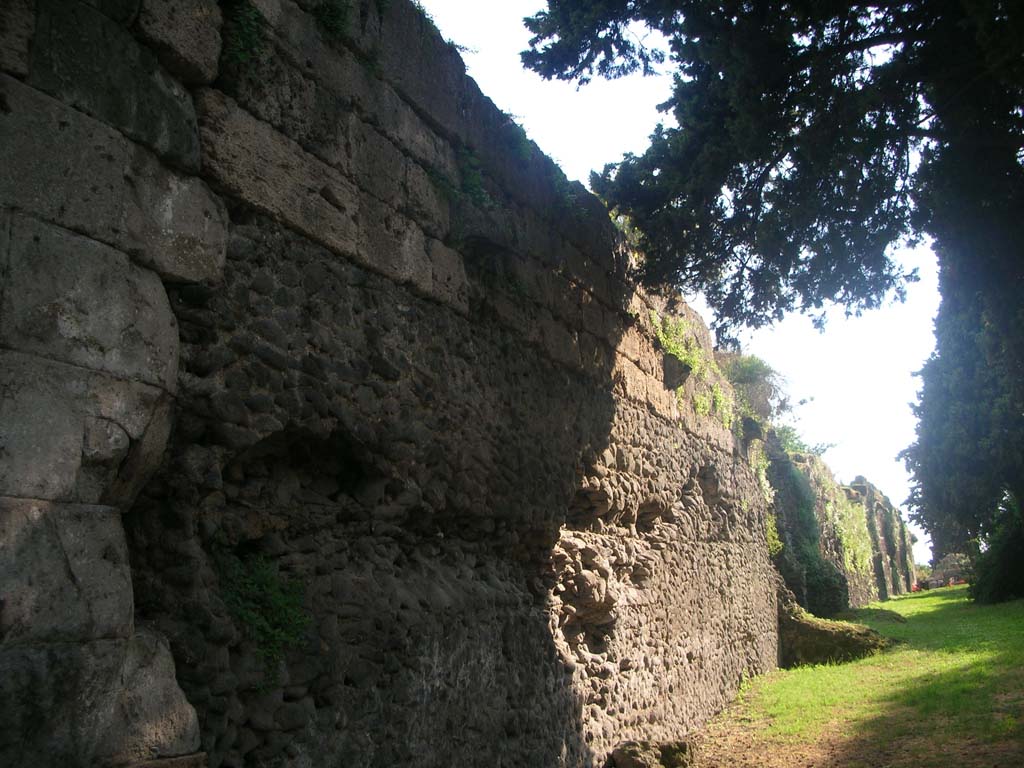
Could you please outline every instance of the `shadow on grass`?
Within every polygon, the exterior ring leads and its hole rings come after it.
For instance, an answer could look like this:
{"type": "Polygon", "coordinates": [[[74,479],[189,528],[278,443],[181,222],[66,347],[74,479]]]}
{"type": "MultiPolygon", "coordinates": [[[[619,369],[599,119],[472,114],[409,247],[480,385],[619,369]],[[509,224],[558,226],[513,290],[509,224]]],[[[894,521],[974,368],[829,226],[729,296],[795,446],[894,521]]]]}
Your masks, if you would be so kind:
{"type": "Polygon", "coordinates": [[[867,610],[857,619],[902,642],[892,653],[893,663],[922,665],[921,673],[897,689],[882,694],[877,701],[877,713],[868,719],[852,724],[852,737],[839,746],[830,765],[847,767],[896,768],[967,768],[1024,766],[1024,600],[985,607],[968,601],[963,587],[905,597],[895,606],[907,619],[906,623],[894,623],[867,610]],[[916,611],[901,601],[921,601],[929,599],[927,610],[916,611]]]}

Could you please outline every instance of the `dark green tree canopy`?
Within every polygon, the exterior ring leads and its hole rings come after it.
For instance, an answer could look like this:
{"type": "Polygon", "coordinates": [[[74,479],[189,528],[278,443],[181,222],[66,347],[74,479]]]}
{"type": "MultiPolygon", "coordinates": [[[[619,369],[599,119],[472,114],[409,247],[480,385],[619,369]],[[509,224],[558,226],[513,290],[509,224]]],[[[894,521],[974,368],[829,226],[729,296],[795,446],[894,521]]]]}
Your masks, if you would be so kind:
{"type": "Polygon", "coordinates": [[[703,292],[716,315],[716,330],[765,325],[794,309],[819,315],[825,302],[836,301],[855,313],[901,293],[910,278],[889,257],[894,244],[928,235],[939,259],[942,303],[936,323],[936,352],[923,369],[917,440],[903,455],[915,484],[910,506],[939,548],[954,549],[973,537],[990,538],[990,573],[1022,575],[1024,565],[1003,555],[1024,546],[1019,500],[1024,499],[1024,3],[1019,0],[886,0],[846,3],[824,0],[549,0],[546,9],[525,21],[533,36],[523,63],[544,76],[585,82],[593,75],[612,77],[665,65],[675,69],[673,94],[663,106],[678,124],[654,130],[650,148],[592,176],[593,190],[641,233],[645,280],[703,292]],[[645,27],[664,35],[664,53],[643,43],[645,27]]]}
{"type": "Polygon", "coordinates": [[[855,312],[902,293],[909,276],[888,256],[892,244],[924,234],[941,236],[937,211],[950,202],[948,185],[934,184],[935,172],[955,156],[957,146],[980,142],[985,173],[1004,174],[1003,185],[1020,187],[1024,92],[1024,11],[1021,4],[973,0],[843,3],[827,0],[706,2],[695,0],[549,0],[547,9],[526,20],[533,37],[522,61],[543,76],[586,82],[593,74],[610,77],[652,69],[667,60],[675,69],[673,96],[661,108],[672,113],[679,127],[657,127],[648,150],[592,176],[593,190],[641,231],[645,280],[703,292],[716,315],[717,330],[768,324],[792,309],[818,314],[826,301],[835,301],[855,312]],[[667,52],[643,44],[644,26],[665,35],[667,52]]]}

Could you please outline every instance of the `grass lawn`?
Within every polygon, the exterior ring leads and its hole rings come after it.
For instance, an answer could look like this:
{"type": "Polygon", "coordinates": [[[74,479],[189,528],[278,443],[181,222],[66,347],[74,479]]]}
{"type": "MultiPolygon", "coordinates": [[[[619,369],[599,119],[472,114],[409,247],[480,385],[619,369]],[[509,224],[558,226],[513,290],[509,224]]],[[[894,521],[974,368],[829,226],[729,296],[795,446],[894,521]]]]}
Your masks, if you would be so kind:
{"type": "Polygon", "coordinates": [[[953,587],[909,595],[849,613],[849,619],[864,623],[898,642],[890,650],[859,661],[835,666],[816,666],[772,673],[750,683],[737,703],[709,725],[704,738],[707,766],[842,766],[928,768],[1023,767],[1024,763],[1024,600],[987,607],[974,604],[967,598],[966,587],[953,587]]]}

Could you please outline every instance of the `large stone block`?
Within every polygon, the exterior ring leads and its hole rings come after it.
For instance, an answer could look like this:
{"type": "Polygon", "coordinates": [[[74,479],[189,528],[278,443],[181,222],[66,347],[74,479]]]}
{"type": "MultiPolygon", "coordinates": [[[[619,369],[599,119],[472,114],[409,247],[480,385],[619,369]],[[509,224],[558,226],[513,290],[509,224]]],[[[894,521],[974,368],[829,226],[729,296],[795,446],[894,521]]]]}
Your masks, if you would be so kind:
{"type": "Polygon", "coordinates": [[[123,174],[127,164],[128,142],[114,130],[69,108],[10,77],[0,75],[0,103],[5,105],[0,112],[0,174],[0,205],[28,211],[109,242],[118,226],[123,194],[123,174]]]}
{"type": "Polygon", "coordinates": [[[128,555],[119,511],[112,507],[62,504],[43,501],[0,497],[0,582],[3,586],[3,602],[0,614],[0,646],[27,643],[127,638],[132,630],[133,601],[128,555]]]}
{"type": "Polygon", "coordinates": [[[0,346],[17,350],[160,386],[172,393],[176,388],[178,353],[177,325],[162,284],[154,273],[131,265],[127,256],[107,246],[37,220],[16,214],[12,219],[7,253],[0,253],[0,272],[4,273],[5,285],[0,298],[0,346]]]}
{"type": "Polygon", "coordinates": [[[235,102],[216,90],[203,90],[199,96],[197,104],[200,116],[204,172],[230,193],[340,253],[354,255],[357,249],[359,191],[337,171],[314,158],[293,142],[239,108],[235,102]]]}
{"type": "Polygon", "coordinates": [[[127,504],[158,464],[170,429],[169,397],[163,390],[147,384],[116,379],[110,375],[15,352],[0,350],[0,495],[91,504],[102,503],[114,506],[127,504]]]}
{"type": "Polygon", "coordinates": [[[445,303],[464,314],[468,314],[468,284],[462,255],[437,240],[428,239],[427,251],[431,267],[431,291],[445,303]]]}
{"type": "Polygon", "coordinates": [[[196,713],[176,684],[173,661],[164,639],[143,629],[128,640],[109,640],[78,644],[49,644],[0,648],[0,764],[14,768],[42,766],[78,767],[123,764],[148,759],[193,754],[200,747],[196,713]]]}
{"type": "Polygon", "coordinates": [[[192,754],[200,747],[198,723],[195,711],[177,685],[174,662],[166,640],[156,633],[143,629],[136,633],[126,647],[120,671],[120,689],[117,693],[113,715],[109,721],[98,752],[116,762],[192,754]]]}
{"type": "Polygon", "coordinates": [[[194,109],[188,92],[162,70],[154,54],[140,45],[122,25],[88,6],[63,0],[36,0],[38,15],[28,75],[29,84],[107,123],[154,150],[176,165],[191,171],[198,171],[199,159],[198,135],[194,109]]]}
{"type": "Polygon", "coordinates": [[[130,26],[138,14],[140,0],[78,0],[86,5],[90,6],[111,19],[126,26],[130,26]]]}
{"type": "Polygon", "coordinates": [[[405,215],[370,194],[363,193],[341,173],[303,150],[300,146],[238,107],[233,100],[216,90],[204,90],[198,100],[203,146],[204,171],[223,189],[336,252],[399,283],[413,285],[419,292],[465,312],[465,278],[460,259],[454,252],[436,250],[428,255],[427,240],[422,229],[405,215]]]}
{"type": "Polygon", "coordinates": [[[24,77],[28,71],[29,50],[35,23],[35,0],[6,0],[0,18],[0,70],[24,77]]]}
{"type": "Polygon", "coordinates": [[[142,37],[154,47],[161,62],[168,70],[189,84],[205,84],[213,81],[217,75],[221,46],[220,30],[222,19],[220,7],[215,0],[143,0],[137,24],[142,37]]]}
{"type": "MultiPolygon", "coordinates": [[[[357,107],[360,114],[419,162],[437,172],[450,181],[457,182],[459,173],[455,150],[380,76],[376,68],[367,66],[367,58],[360,58],[341,48],[328,44],[314,18],[291,3],[282,4],[273,0],[262,0],[258,5],[270,22],[279,47],[271,58],[280,59],[282,68],[292,71],[278,71],[276,81],[264,83],[260,98],[268,102],[282,103],[284,94],[294,91],[299,80],[310,78],[316,83],[312,86],[303,84],[301,89],[316,91],[315,100],[320,105],[333,99],[357,107]],[[317,66],[311,69],[306,66],[307,61],[317,61],[317,66]]],[[[374,25],[372,6],[363,31],[370,37],[380,32],[379,23],[374,25]]],[[[255,100],[255,87],[252,99],[246,98],[247,106],[255,100]]]]}
{"type": "Polygon", "coordinates": [[[217,283],[221,279],[226,256],[227,214],[223,203],[199,178],[183,176],[167,169],[145,150],[135,150],[124,173],[125,191],[120,218],[120,227],[112,240],[141,264],[152,269],[169,281],[217,283]]]}
{"type": "Polygon", "coordinates": [[[150,153],[132,144],[113,129],[9,77],[0,75],[0,143],[0,206],[20,209],[117,247],[172,281],[219,281],[226,249],[226,213],[222,203],[198,178],[182,176],[160,165],[150,153]]]}

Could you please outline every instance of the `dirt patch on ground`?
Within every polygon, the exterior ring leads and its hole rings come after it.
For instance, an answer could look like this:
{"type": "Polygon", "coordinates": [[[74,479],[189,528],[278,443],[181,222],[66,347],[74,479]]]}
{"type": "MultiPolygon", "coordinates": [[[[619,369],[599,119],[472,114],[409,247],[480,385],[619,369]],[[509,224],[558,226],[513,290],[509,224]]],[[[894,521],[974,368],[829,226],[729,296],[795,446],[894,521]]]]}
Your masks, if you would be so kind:
{"type": "Polygon", "coordinates": [[[755,722],[726,713],[695,737],[700,757],[699,768],[920,768],[925,765],[940,768],[1021,768],[1024,764],[1024,742],[1017,740],[986,742],[969,739],[940,743],[921,737],[906,737],[877,742],[867,738],[845,736],[838,726],[821,732],[815,739],[796,742],[775,738],[766,732],[767,723],[755,722]]]}

